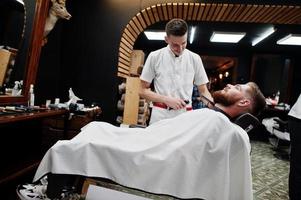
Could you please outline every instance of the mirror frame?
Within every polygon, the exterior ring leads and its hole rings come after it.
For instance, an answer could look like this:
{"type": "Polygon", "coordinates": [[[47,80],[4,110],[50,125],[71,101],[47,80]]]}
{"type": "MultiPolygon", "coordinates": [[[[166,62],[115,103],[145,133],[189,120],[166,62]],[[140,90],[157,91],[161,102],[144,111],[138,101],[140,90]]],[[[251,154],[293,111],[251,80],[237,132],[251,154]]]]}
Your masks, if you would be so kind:
{"type": "Polygon", "coordinates": [[[29,49],[26,56],[25,70],[26,70],[24,79],[24,83],[22,91],[22,96],[0,96],[0,105],[19,105],[23,104],[23,105],[27,104],[28,98],[28,93],[30,85],[35,83],[39,61],[42,45],[43,36],[44,28],[46,20],[48,14],[49,4],[50,0],[35,0],[35,9],[33,21],[33,25],[31,35],[29,49]]]}

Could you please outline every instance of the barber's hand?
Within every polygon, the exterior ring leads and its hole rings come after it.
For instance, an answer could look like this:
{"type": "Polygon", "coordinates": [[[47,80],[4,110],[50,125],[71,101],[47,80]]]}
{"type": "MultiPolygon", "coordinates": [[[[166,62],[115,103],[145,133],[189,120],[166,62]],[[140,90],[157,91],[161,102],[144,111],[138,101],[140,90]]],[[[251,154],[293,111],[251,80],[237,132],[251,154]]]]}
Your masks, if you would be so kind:
{"type": "Polygon", "coordinates": [[[184,100],[179,98],[169,97],[165,97],[164,102],[169,108],[176,110],[186,108],[186,104],[184,100]]]}

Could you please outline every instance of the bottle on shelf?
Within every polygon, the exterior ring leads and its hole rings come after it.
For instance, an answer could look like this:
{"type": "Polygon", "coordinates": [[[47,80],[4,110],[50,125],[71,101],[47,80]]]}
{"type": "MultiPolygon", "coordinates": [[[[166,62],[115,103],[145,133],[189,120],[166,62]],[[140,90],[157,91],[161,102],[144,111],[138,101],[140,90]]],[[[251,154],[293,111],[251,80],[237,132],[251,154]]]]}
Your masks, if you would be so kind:
{"type": "Polygon", "coordinates": [[[34,105],[35,98],[34,93],[34,85],[32,84],[30,85],[29,94],[28,103],[28,107],[33,107],[34,105]]]}

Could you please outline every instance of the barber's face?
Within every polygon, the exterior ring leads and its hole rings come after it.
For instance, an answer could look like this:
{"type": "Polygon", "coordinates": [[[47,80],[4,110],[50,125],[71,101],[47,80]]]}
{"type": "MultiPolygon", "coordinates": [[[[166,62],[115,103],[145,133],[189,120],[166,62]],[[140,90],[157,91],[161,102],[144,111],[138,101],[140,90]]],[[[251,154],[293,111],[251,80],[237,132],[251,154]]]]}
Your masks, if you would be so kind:
{"type": "Polygon", "coordinates": [[[168,43],[172,51],[175,55],[180,56],[186,47],[187,45],[187,32],[185,35],[181,36],[176,36],[170,35],[165,37],[166,44],[167,43],[168,43]]]}
{"type": "Polygon", "coordinates": [[[222,90],[216,91],[212,94],[214,99],[215,103],[219,103],[226,106],[230,106],[243,99],[247,98],[248,92],[248,91],[250,88],[251,87],[246,84],[239,84],[235,85],[227,84],[227,86],[222,90]]]}

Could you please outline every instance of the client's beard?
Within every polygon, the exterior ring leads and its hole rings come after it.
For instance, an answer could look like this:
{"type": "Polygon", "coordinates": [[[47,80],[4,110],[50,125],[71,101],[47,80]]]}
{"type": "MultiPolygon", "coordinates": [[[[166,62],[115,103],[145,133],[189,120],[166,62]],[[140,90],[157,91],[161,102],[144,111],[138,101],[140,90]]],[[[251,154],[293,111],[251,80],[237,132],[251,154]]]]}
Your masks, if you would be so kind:
{"type": "Polygon", "coordinates": [[[222,90],[218,90],[220,91],[216,91],[212,93],[212,97],[213,97],[215,103],[218,103],[225,106],[230,106],[234,104],[235,104],[236,100],[235,98],[231,98],[231,96],[227,95],[226,96],[223,92],[222,94],[222,90]]]}

